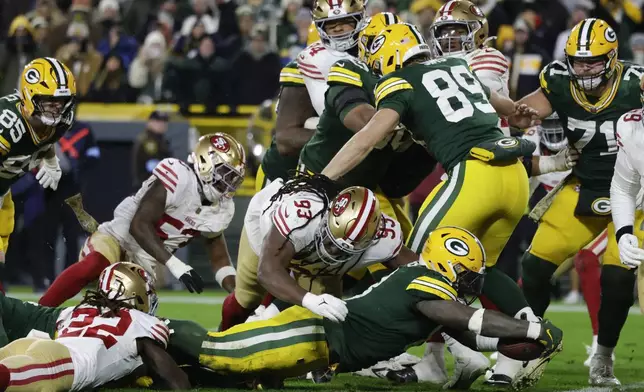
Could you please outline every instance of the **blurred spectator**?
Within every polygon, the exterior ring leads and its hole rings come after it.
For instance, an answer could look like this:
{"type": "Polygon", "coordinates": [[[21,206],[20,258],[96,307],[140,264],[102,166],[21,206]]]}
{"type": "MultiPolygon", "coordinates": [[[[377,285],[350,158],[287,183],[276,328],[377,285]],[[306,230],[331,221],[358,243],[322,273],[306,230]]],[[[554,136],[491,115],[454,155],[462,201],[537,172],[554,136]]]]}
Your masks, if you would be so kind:
{"type": "Polygon", "coordinates": [[[197,50],[197,49],[202,38],[208,35],[214,36],[214,28],[211,24],[212,20],[207,16],[200,19],[194,19],[194,23],[187,34],[183,34],[183,30],[176,41],[173,47],[172,52],[177,55],[184,56],[188,55],[192,51],[197,50]]]}
{"type": "Polygon", "coordinates": [[[30,11],[32,6],[31,2],[25,1],[0,1],[0,26],[2,26],[0,29],[0,42],[2,42],[8,34],[8,29],[5,27],[10,25],[12,20],[19,15],[24,14],[30,11]]]}
{"type": "Polygon", "coordinates": [[[138,44],[134,37],[126,35],[125,34],[119,21],[115,20],[111,21],[107,21],[103,21],[105,27],[109,26],[106,37],[99,42],[97,49],[103,57],[107,57],[111,55],[116,55],[121,59],[122,67],[127,70],[137,53],[138,48],[138,44]]]}
{"type": "Polygon", "coordinates": [[[297,35],[296,18],[302,6],[302,0],[282,0],[282,16],[280,22],[277,27],[277,44],[280,49],[288,47],[290,39],[293,35],[297,35]]]}
{"type": "Polygon", "coordinates": [[[633,54],[633,62],[641,66],[644,66],[644,33],[636,33],[631,36],[630,41],[630,48],[633,54]]]}
{"type": "Polygon", "coordinates": [[[163,11],[160,11],[157,17],[157,28],[163,35],[167,45],[168,45],[172,42],[174,30],[174,19],[171,14],[163,11]]]}
{"type": "Polygon", "coordinates": [[[310,11],[305,8],[301,8],[295,20],[295,24],[297,31],[297,33],[290,36],[288,42],[288,46],[282,49],[280,56],[283,60],[281,65],[284,65],[296,57],[302,49],[306,48],[312,19],[310,11]]]}
{"type": "Polygon", "coordinates": [[[642,2],[631,0],[595,0],[595,3],[599,3],[594,10],[592,16],[605,20],[616,30],[618,38],[619,48],[619,59],[631,59],[632,55],[629,45],[629,38],[637,29],[643,20],[642,10],[638,4],[642,2]]]}
{"type": "Polygon", "coordinates": [[[235,103],[240,104],[245,104],[256,105],[260,104],[265,100],[274,98],[277,93],[279,86],[279,74],[281,69],[281,65],[279,57],[270,47],[268,41],[268,29],[266,25],[262,24],[254,25],[251,35],[251,40],[241,54],[236,60],[233,68],[236,76],[235,89],[235,103]]]}
{"type": "Polygon", "coordinates": [[[56,245],[58,241],[58,232],[61,227],[65,251],[65,268],[76,262],[79,254],[79,238],[82,234],[82,230],[72,209],[66,205],[65,199],[79,193],[83,194],[88,180],[92,175],[92,171],[96,168],[100,157],[100,151],[90,125],[84,122],[76,121],[72,127],[55,145],[57,155],[63,173],[56,191],[45,190],[45,210],[42,218],[41,227],[43,239],[41,257],[47,265],[55,265],[56,245]]]}
{"type": "Polygon", "coordinates": [[[511,15],[517,15],[512,13],[513,6],[523,7],[522,2],[520,1],[483,0],[472,0],[473,3],[479,7],[481,11],[485,14],[489,25],[489,35],[490,37],[499,35],[501,39],[501,32],[498,30],[503,26],[509,29],[513,22],[511,15]]]}
{"type": "Polygon", "coordinates": [[[533,27],[523,18],[519,17],[514,24],[514,40],[511,47],[505,53],[510,59],[510,79],[509,83],[510,93],[510,97],[517,100],[530,93],[539,87],[539,74],[542,68],[551,61],[549,53],[533,43],[532,39],[533,27]]]}
{"type": "Polygon", "coordinates": [[[552,58],[558,60],[565,60],[565,48],[568,37],[573,27],[584,19],[589,17],[589,13],[594,6],[590,0],[577,0],[571,12],[568,22],[568,29],[561,32],[557,38],[552,58]]]}
{"type": "Polygon", "coordinates": [[[140,103],[149,103],[160,102],[168,98],[164,95],[163,74],[167,57],[167,51],[166,42],[162,33],[158,31],[152,31],[146,38],[137,56],[132,63],[128,72],[128,81],[131,87],[137,90],[139,95],[137,101],[140,103]]]}
{"type": "Polygon", "coordinates": [[[567,8],[561,4],[560,0],[539,0],[527,5],[526,10],[519,16],[527,20],[533,30],[531,36],[531,43],[539,47],[547,53],[549,58],[554,51],[556,42],[560,32],[567,28],[569,21],[569,13],[567,8]]]}
{"type": "Polygon", "coordinates": [[[10,25],[7,39],[0,51],[0,93],[4,95],[13,93],[18,85],[19,79],[25,65],[35,58],[41,57],[41,53],[37,44],[34,38],[34,29],[25,16],[22,15],[15,18],[10,25]]]}
{"type": "MultiPolygon", "coordinates": [[[[201,23],[205,33],[210,35],[216,33],[219,27],[219,19],[212,16],[215,6],[213,2],[208,0],[191,0],[193,14],[186,18],[183,22],[180,31],[181,37],[186,37],[193,34],[193,30],[198,23],[201,23]]],[[[195,37],[198,40],[201,36],[195,37]]]]}
{"type": "Polygon", "coordinates": [[[170,58],[165,76],[165,83],[171,90],[177,103],[181,105],[181,110],[185,111],[189,103],[203,103],[208,111],[214,110],[218,104],[222,103],[228,95],[230,87],[230,63],[225,59],[217,55],[214,41],[211,37],[206,35],[200,41],[198,50],[191,52],[186,59],[178,58],[170,58]]]}
{"type": "Polygon", "coordinates": [[[250,40],[250,34],[255,21],[254,13],[251,7],[247,5],[244,5],[237,8],[236,12],[238,28],[239,28],[239,34],[241,41],[241,48],[250,40]]]}
{"type": "Polygon", "coordinates": [[[50,26],[53,28],[62,25],[66,23],[66,19],[64,14],[59,10],[54,0],[37,0],[34,9],[30,12],[25,15],[30,21],[34,25],[34,18],[44,18],[46,25],[50,26]]]}
{"type": "Polygon", "coordinates": [[[84,97],[89,91],[92,83],[102,64],[103,58],[93,46],[89,39],[89,28],[85,22],[73,22],[68,26],[67,35],[68,43],[62,46],[56,53],[55,57],[67,65],[76,78],[77,92],[80,97],[84,97]]]}
{"type": "Polygon", "coordinates": [[[115,53],[110,55],[104,60],[100,70],[93,82],[89,92],[84,100],[92,102],[117,103],[122,103],[134,101],[133,91],[129,86],[127,82],[127,73],[123,66],[123,61],[119,55],[115,53]]]}
{"type": "Polygon", "coordinates": [[[372,0],[368,2],[367,7],[367,12],[368,16],[372,16],[378,13],[382,12],[387,11],[387,5],[385,1],[383,0],[372,0]]]}
{"type": "Polygon", "coordinates": [[[162,112],[154,111],[149,117],[145,131],[138,136],[133,148],[132,165],[133,170],[132,174],[133,182],[133,188],[138,189],[141,185],[151,174],[153,170],[160,161],[171,156],[170,146],[168,140],[164,137],[168,127],[168,115],[162,112]]]}
{"type": "Polygon", "coordinates": [[[70,24],[79,23],[79,22],[85,24],[88,28],[88,39],[95,48],[101,37],[102,29],[95,26],[91,18],[92,7],[91,0],[73,0],[73,1],[69,14],[68,23],[64,23],[58,26],[49,26],[48,36],[47,39],[48,46],[54,53],[67,42],[68,33],[70,24]]]}
{"type": "Polygon", "coordinates": [[[49,32],[49,26],[47,22],[43,17],[38,16],[30,20],[34,30],[34,39],[36,44],[39,48],[42,55],[45,56],[50,56],[54,53],[49,46],[47,40],[47,36],[49,32]]]}
{"type": "Polygon", "coordinates": [[[429,40],[430,36],[429,35],[430,31],[429,29],[438,10],[443,4],[438,0],[414,0],[411,5],[410,10],[413,16],[413,22],[419,29],[425,38],[429,40]]]}

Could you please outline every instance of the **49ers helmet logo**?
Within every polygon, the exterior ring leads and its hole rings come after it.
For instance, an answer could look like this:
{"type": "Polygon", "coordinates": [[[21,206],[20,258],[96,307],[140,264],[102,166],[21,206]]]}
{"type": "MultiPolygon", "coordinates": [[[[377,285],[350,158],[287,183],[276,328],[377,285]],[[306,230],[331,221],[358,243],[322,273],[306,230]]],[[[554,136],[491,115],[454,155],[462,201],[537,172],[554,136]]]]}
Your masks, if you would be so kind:
{"type": "Polygon", "coordinates": [[[230,146],[227,140],[224,138],[220,136],[215,136],[210,139],[213,146],[218,150],[225,153],[229,151],[230,150],[230,146]]]}
{"type": "Polygon", "coordinates": [[[593,212],[599,215],[607,215],[611,213],[611,208],[610,199],[606,197],[602,197],[597,199],[592,203],[591,208],[593,212]]]}
{"type": "Polygon", "coordinates": [[[351,196],[349,193],[345,193],[339,196],[338,196],[334,204],[333,203],[332,211],[333,215],[337,217],[339,216],[345,211],[351,200],[351,196]]]}
{"type": "Polygon", "coordinates": [[[457,238],[448,238],[444,244],[446,249],[451,253],[457,256],[466,256],[470,251],[468,245],[463,241],[457,238]]]}
{"type": "Polygon", "coordinates": [[[471,5],[470,8],[469,7],[471,13],[479,17],[484,17],[484,15],[480,9],[476,6],[475,5],[471,5]]]}

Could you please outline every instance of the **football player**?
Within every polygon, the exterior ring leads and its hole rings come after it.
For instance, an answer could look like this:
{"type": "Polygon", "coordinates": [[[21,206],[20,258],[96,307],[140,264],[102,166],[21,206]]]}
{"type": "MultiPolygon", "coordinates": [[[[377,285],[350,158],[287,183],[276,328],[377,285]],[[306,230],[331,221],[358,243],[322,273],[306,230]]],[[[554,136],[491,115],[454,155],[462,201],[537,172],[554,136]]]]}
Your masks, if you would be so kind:
{"type": "Polygon", "coordinates": [[[4,263],[4,256],[8,247],[8,240],[14,226],[14,206],[10,192],[10,186],[22,176],[36,167],[41,167],[35,177],[43,187],[55,190],[62,174],[54,148],[56,142],[73,124],[76,105],[76,84],[74,76],[64,64],[53,58],[46,57],[33,60],[24,67],[19,80],[17,93],[0,97],[0,174],[0,262],[4,263]]]}
{"type": "Polygon", "coordinates": [[[190,389],[190,384],[187,377],[165,350],[170,333],[165,323],[154,316],[157,303],[155,291],[145,270],[133,263],[116,263],[104,270],[99,279],[96,290],[89,290],[80,304],[75,307],[59,309],[56,325],[57,336],[55,340],[32,338],[19,339],[0,349],[0,391],[77,391],[95,388],[128,375],[141,365],[145,365],[171,389],[190,389]]]}
{"type": "MultiPolygon", "coordinates": [[[[368,367],[380,360],[387,359],[405,351],[408,346],[421,342],[433,331],[441,326],[475,349],[492,350],[497,346],[499,336],[539,340],[546,348],[538,362],[543,365],[561,350],[562,332],[547,321],[530,322],[511,318],[495,311],[470,308],[459,301],[481,293],[485,268],[485,254],[481,243],[468,231],[453,227],[443,227],[430,234],[419,260],[399,268],[360,295],[347,299],[348,313],[345,320],[339,324],[300,306],[293,306],[272,319],[246,323],[222,332],[209,332],[191,321],[169,320],[168,327],[172,332],[168,350],[174,357],[191,358],[193,363],[206,366],[218,372],[250,375],[267,374],[277,378],[298,376],[322,366],[337,364],[336,372],[349,372],[368,367]]],[[[524,379],[534,379],[533,373],[543,371],[543,366],[525,368],[524,379]]]]}
{"type": "Polygon", "coordinates": [[[88,238],[81,252],[82,260],[63,271],[39,301],[43,306],[58,306],[79,292],[112,263],[122,260],[122,252],[130,260],[140,265],[154,277],[159,264],[167,266],[171,273],[185,285],[190,292],[201,292],[203,288],[202,279],[192,268],[173,255],[174,251],[185,245],[198,235],[205,237],[209,256],[219,284],[230,293],[234,288],[235,269],[231,265],[223,232],[231,222],[234,212],[233,194],[242,183],[245,172],[246,159],[243,146],[229,135],[222,132],[201,136],[187,163],[173,158],[163,159],[155,168],[149,179],[144,182],[136,194],[125,199],[115,208],[114,219],[99,226],[97,231],[88,238]]]}
{"type": "Polygon", "coordinates": [[[336,186],[322,176],[302,174],[283,185],[282,180],[276,180],[253,197],[247,210],[244,222],[251,248],[258,259],[258,264],[245,272],[240,269],[235,290],[237,296],[252,304],[240,318],[232,319],[223,311],[221,331],[245,321],[260,303],[266,291],[286,302],[304,306],[335,321],[341,321],[346,315],[346,307],[337,297],[342,296],[340,278],[349,271],[364,268],[372,264],[383,262],[392,268],[415,259],[415,255],[403,246],[402,234],[399,223],[380,211],[379,203],[373,192],[363,187],[350,187],[338,193],[336,186]],[[288,273],[289,269],[293,271],[294,279],[288,273]]]}
{"type": "MultiPolygon", "coordinates": [[[[543,315],[550,301],[549,291],[550,277],[560,264],[575,254],[604,230],[611,221],[609,190],[618,148],[615,138],[616,123],[624,113],[640,107],[639,86],[643,68],[618,60],[618,44],[616,32],[603,20],[590,18],[582,21],[573,28],[566,44],[566,62],[554,61],[541,70],[539,89],[519,101],[537,109],[543,119],[556,110],[564,127],[566,136],[573,147],[581,153],[580,158],[570,177],[536,206],[540,216],[540,223],[529,250],[523,257],[523,292],[537,315],[543,315]]],[[[611,356],[633,301],[631,289],[635,281],[635,275],[616,258],[607,257],[601,267],[601,303],[599,313],[598,348],[591,364],[591,385],[616,385],[620,382],[613,375],[611,356]]],[[[510,123],[523,128],[524,122],[510,118],[510,123]]],[[[609,233],[609,244],[617,240],[609,233]]]]}

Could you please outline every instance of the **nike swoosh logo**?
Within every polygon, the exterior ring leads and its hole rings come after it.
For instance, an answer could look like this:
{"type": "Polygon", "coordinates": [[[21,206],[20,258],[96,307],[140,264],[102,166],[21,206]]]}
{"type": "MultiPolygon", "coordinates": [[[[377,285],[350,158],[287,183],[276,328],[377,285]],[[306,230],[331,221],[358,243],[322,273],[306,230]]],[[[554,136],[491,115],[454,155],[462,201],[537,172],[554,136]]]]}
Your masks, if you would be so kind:
{"type": "Polygon", "coordinates": [[[547,335],[550,337],[551,341],[555,342],[554,341],[554,340],[551,334],[550,330],[546,330],[547,335]]]}

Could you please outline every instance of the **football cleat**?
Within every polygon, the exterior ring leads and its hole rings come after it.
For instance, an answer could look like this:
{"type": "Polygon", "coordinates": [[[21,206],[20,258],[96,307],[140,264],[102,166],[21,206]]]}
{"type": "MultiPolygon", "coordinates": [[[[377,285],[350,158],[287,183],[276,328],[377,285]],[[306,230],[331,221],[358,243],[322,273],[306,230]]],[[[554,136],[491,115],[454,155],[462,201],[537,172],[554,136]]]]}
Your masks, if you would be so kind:
{"type": "Polygon", "coordinates": [[[611,357],[597,354],[595,354],[591,360],[589,374],[589,385],[594,386],[600,386],[604,387],[617,386],[621,385],[620,381],[614,376],[613,367],[613,361],[611,357]]]}

